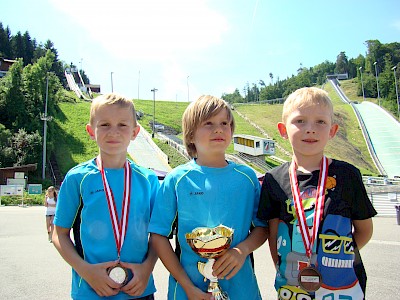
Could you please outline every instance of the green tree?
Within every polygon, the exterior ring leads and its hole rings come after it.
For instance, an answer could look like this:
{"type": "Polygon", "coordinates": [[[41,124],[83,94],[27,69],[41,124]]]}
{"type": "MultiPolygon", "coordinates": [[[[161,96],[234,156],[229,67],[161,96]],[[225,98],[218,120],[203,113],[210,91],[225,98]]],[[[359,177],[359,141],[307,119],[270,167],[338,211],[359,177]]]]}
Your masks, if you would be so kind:
{"type": "Polygon", "coordinates": [[[28,121],[26,119],[24,98],[23,91],[23,79],[22,77],[23,63],[22,59],[18,59],[17,62],[12,65],[9,71],[5,77],[0,81],[0,123],[4,125],[8,129],[14,131],[22,127],[24,123],[28,121]]]}
{"type": "Polygon", "coordinates": [[[316,67],[311,68],[311,73],[313,77],[312,81],[319,85],[322,85],[326,80],[326,76],[329,74],[333,74],[335,69],[335,64],[327,60],[322,63],[315,66],[316,67]]]}
{"type": "MultiPolygon", "coordinates": [[[[14,36],[11,37],[11,44],[13,56],[13,58],[21,58],[23,59],[25,55],[25,45],[23,37],[21,33],[22,32],[17,31],[19,32],[14,36]]],[[[27,62],[24,61],[24,66],[27,62]]]]}
{"type": "Polygon", "coordinates": [[[0,57],[9,58],[9,59],[12,58],[12,50],[10,41],[11,37],[11,33],[9,28],[8,26],[4,29],[2,24],[0,21],[0,57]]]}
{"type": "Polygon", "coordinates": [[[11,143],[14,159],[14,166],[24,165],[26,164],[35,163],[41,160],[41,156],[42,140],[41,136],[38,131],[30,134],[23,129],[19,129],[17,133],[15,133],[11,139],[11,143]]]}
{"type": "Polygon", "coordinates": [[[339,52],[341,53],[337,56],[336,62],[336,66],[334,72],[337,74],[343,74],[348,73],[348,59],[344,51],[343,52],[339,52]]]}
{"type": "Polygon", "coordinates": [[[243,97],[241,95],[238,89],[234,89],[236,90],[232,93],[230,94],[225,94],[225,92],[222,96],[222,100],[223,99],[229,103],[233,104],[236,103],[240,103],[244,101],[243,97]]]}
{"type": "Polygon", "coordinates": [[[8,128],[7,130],[3,124],[0,124],[0,167],[12,166],[13,162],[12,152],[12,148],[10,147],[9,146],[9,142],[12,136],[12,134],[8,128]]]}

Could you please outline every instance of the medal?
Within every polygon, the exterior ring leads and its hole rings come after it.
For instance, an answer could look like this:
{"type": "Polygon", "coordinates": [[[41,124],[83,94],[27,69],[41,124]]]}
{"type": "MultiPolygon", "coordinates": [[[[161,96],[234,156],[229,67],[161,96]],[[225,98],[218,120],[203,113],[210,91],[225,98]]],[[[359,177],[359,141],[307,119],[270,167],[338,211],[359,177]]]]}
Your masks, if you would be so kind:
{"type": "Polygon", "coordinates": [[[322,277],[316,267],[311,265],[312,249],[318,233],[318,229],[322,218],[325,199],[325,188],[327,179],[329,162],[327,157],[323,156],[320,168],[319,181],[318,180],[317,194],[315,202],[315,207],[313,227],[311,234],[308,228],[306,218],[298,185],[296,172],[297,166],[294,160],[292,162],[289,171],[290,182],[291,186],[294,204],[302,238],[306,250],[306,254],[309,260],[308,265],[300,270],[299,269],[298,279],[300,287],[309,292],[314,292],[320,288],[322,283],[322,277]]]}
{"type": "Polygon", "coordinates": [[[124,268],[119,264],[116,265],[116,266],[108,268],[107,271],[110,278],[122,286],[126,284],[128,280],[128,273],[126,269],[124,268]]]}
{"type": "MultiPolygon", "coordinates": [[[[117,251],[119,261],[120,257],[120,253],[124,242],[128,221],[130,202],[131,174],[131,169],[128,161],[125,162],[124,169],[124,197],[122,205],[122,211],[120,220],[119,220],[114,197],[113,193],[109,185],[103,168],[102,169],[101,160],[99,156],[96,161],[101,174],[109,210],[117,251]]],[[[118,263],[117,265],[109,268],[107,270],[109,277],[117,283],[124,285],[128,282],[128,274],[127,269],[123,267],[118,263]]]]}
{"type": "Polygon", "coordinates": [[[299,271],[298,278],[299,284],[301,288],[308,292],[314,292],[320,288],[321,286],[322,281],[322,277],[318,270],[310,265],[299,271]]]}

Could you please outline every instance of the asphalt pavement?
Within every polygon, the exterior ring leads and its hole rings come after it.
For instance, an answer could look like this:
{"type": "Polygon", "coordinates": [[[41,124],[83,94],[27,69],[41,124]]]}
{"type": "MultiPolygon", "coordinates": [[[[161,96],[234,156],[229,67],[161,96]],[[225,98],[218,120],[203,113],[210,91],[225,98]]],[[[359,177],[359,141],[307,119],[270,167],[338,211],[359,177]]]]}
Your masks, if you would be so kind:
{"type": "MultiPolygon", "coordinates": [[[[70,283],[71,269],[58,253],[52,244],[47,241],[47,234],[45,226],[45,209],[41,206],[24,207],[14,206],[0,206],[0,299],[4,300],[13,299],[56,299],[61,300],[70,299],[70,283]]],[[[367,290],[367,299],[399,299],[399,293],[398,288],[400,276],[400,226],[395,218],[389,217],[375,217],[374,222],[374,233],[371,241],[360,251],[366,268],[368,277],[367,290]]],[[[255,252],[256,273],[263,299],[277,299],[273,288],[274,270],[269,254],[268,245],[265,244],[255,252]]],[[[155,296],[157,300],[166,299],[168,277],[168,273],[160,261],[156,265],[154,272],[156,286],[158,290],[155,296]]]]}

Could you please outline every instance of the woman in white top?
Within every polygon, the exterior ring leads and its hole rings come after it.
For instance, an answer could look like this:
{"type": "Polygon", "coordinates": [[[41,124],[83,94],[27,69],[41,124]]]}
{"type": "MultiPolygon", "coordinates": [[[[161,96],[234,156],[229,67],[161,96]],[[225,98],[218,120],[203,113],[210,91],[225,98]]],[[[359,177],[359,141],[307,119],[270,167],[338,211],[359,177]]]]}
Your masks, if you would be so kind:
{"type": "Polygon", "coordinates": [[[48,236],[49,243],[50,242],[52,242],[52,235],[54,226],[53,223],[56,207],[57,197],[57,193],[54,187],[55,186],[49,186],[46,192],[44,204],[46,208],[46,225],[48,236]]]}

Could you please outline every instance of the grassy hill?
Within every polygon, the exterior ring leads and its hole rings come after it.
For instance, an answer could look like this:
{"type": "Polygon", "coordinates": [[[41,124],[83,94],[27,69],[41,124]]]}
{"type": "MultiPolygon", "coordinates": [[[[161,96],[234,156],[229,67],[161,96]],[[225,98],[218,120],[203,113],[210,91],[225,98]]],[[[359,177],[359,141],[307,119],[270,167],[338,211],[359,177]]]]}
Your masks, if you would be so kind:
{"type": "MultiPolygon", "coordinates": [[[[55,120],[59,133],[57,140],[56,157],[61,171],[64,175],[70,168],[97,155],[97,145],[88,136],[85,130],[89,117],[89,111],[90,103],[78,101],[74,103],[60,103],[61,112],[56,116],[55,120]]],[[[359,126],[351,107],[343,103],[336,94],[331,86],[327,84],[323,88],[328,91],[334,103],[335,118],[340,127],[338,135],[328,144],[326,154],[331,157],[348,161],[358,167],[363,174],[378,174],[370,156],[359,126]]],[[[237,125],[236,133],[242,133],[259,136],[263,135],[237,113],[244,115],[261,128],[282,147],[284,151],[277,149],[277,156],[288,161],[291,157],[284,153],[291,152],[290,144],[280,137],[276,125],[281,120],[282,104],[257,104],[249,105],[235,106],[234,114],[237,125]]],[[[181,117],[188,104],[187,102],[156,101],[155,118],[157,124],[162,124],[177,133],[181,133],[181,117]]],[[[137,110],[143,112],[143,117],[139,121],[145,129],[151,132],[150,124],[153,120],[153,108],[154,102],[150,100],[135,100],[135,106],[137,110]]],[[[356,96],[356,83],[349,80],[342,83],[342,87],[351,100],[363,100],[356,96]]],[[[228,149],[228,153],[234,153],[232,144],[228,149]]]]}
{"type": "MultiPolygon", "coordinates": [[[[329,94],[334,104],[335,116],[335,120],[339,125],[339,130],[337,136],[328,143],[326,150],[327,156],[348,161],[360,168],[361,172],[365,174],[379,174],[376,169],[370,156],[364,139],[357,120],[350,105],[343,103],[336,94],[331,85],[328,84],[323,87],[329,94]]],[[[241,105],[236,107],[236,109],[254,122],[259,126],[284,149],[290,153],[291,147],[288,141],[281,138],[277,129],[277,124],[281,119],[283,104],[258,104],[256,105],[241,105]]],[[[290,156],[286,155],[284,151],[277,150],[276,156],[286,160],[290,160],[290,156]]]]}

